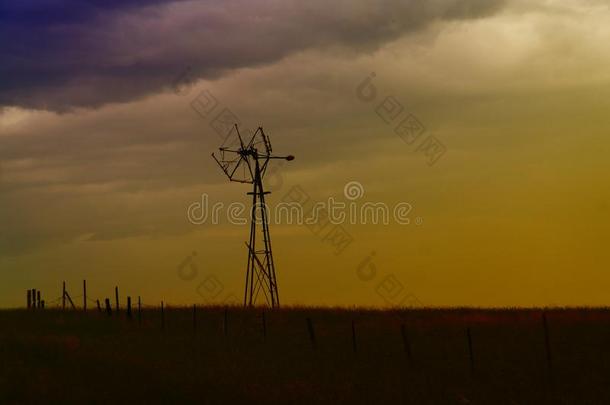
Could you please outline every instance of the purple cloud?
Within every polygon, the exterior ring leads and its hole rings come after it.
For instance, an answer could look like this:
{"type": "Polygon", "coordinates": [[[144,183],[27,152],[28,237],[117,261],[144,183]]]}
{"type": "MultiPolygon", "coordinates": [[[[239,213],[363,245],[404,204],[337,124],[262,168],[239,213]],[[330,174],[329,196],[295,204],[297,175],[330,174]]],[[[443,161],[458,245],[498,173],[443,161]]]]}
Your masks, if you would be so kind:
{"type": "Polygon", "coordinates": [[[4,2],[0,8],[0,105],[63,111],[75,107],[95,107],[106,103],[127,101],[169,88],[176,77],[190,65],[192,78],[215,78],[232,69],[271,63],[298,51],[329,46],[341,46],[360,51],[369,51],[406,33],[420,29],[433,21],[476,18],[496,12],[506,0],[412,0],[408,1],[384,0],[373,2],[362,0],[345,0],[330,2],[319,0],[278,2],[269,0],[195,1],[144,0],[128,2],[93,0],[83,1],[30,1],[4,2]]]}

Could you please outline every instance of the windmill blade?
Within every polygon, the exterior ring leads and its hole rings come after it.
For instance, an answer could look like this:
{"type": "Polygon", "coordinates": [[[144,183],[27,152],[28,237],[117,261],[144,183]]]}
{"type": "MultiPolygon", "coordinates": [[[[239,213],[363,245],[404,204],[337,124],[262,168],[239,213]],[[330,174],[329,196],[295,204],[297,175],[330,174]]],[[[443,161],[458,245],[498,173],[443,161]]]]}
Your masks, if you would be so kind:
{"type": "Polygon", "coordinates": [[[235,124],[228,133],[224,139],[220,149],[224,149],[227,150],[231,149],[237,152],[239,150],[244,148],[244,143],[238,128],[236,124],[235,124]]]}
{"type": "Polygon", "coordinates": [[[234,151],[220,148],[220,155],[218,158],[213,152],[212,156],[217,163],[229,179],[230,181],[250,184],[253,182],[253,178],[251,174],[250,164],[247,157],[245,157],[234,151]],[[243,172],[237,172],[241,166],[243,172]],[[246,164],[242,164],[245,159],[246,164]]]}
{"type": "Polygon", "coordinates": [[[253,144],[256,136],[261,129],[260,126],[252,135],[252,136],[248,144],[248,148],[250,148],[253,144]]]}
{"type": "Polygon", "coordinates": [[[252,184],[254,180],[250,169],[250,164],[247,158],[241,157],[233,167],[229,175],[230,181],[242,183],[252,184]],[[241,169],[238,173],[238,171],[241,167],[241,169]]]}
{"type": "Polygon", "coordinates": [[[264,132],[262,127],[259,127],[252,136],[248,145],[248,148],[255,148],[260,155],[269,155],[271,151],[270,148],[270,143],[264,132]]]}
{"type": "MultiPolygon", "coordinates": [[[[232,181],[235,174],[235,173],[240,166],[243,161],[245,158],[240,156],[240,158],[232,171],[230,177],[230,178],[232,181]]],[[[243,179],[243,176],[242,177],[243,179]]]]}
{"type": "Polygon", "coordinates": [[[244,145],[243,140],[239,131],[237,124],[235,124],[234,127],[236,133],[239,140],[240,145],[242,150],[244,149],[244,145]]]}
{"type": "Polygon", "coordinates": [[[260,129],[262,137],[266,147],[267,154],[271,154],[272,150],[272,148],[270,140],[266,135],[264,132],[263,128],[261,127],[260,129]]]}
{"type": "Polygon", "coordinates": [[[227,176],[230,180],[231,177],[228,172],[227,167],[228,167],[226,163],[222,163],[215,155],[216,154],[212,153],[212,157],[227,176]]]}

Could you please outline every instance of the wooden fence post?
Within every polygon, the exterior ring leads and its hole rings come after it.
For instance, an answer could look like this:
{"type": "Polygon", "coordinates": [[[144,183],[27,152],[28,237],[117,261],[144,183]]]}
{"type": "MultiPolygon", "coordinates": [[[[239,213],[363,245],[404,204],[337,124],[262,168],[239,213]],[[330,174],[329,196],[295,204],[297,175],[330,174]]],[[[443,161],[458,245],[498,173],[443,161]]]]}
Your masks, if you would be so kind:
{"type": "Polygon", "coordinates": [[[353,352],[356,353],[357,353],[357,347],[356,334],[355,323],[353,319],[351,323],[352,335],[352,344],[353,352]]]}
{"type": "Polygon", "coordinates": [[[550,344],[550,338],[548,324],[546,314],[544,311],[542,317],[543,324],[545,344],[546,360],[547,364],[548,374],[549,381],[552,386],[553,383],[553,373],[552,354],[550,344]]]}
{"type": "Polygon", "coordinates": [[[471,331],[469,327],[468,327],[466,332],[467,332],[468,349],[469,353],[470,370],[471,376],[474,376],[475,367],[474,362],[474,357],[472,340],[471,331]]]}
{"type": "Polygon", "coordinates": [[[311,318],[307,317],[309,318],[306,318],[309,336],[311,343],[313,349],[316,349],[317,345],[314,327],[311,318]]]}
{"type": "Polygon", "coordinates": [[[115,288],[115,309],[118,314],[120,310],[119,297],[119,290],[117,285],[115,288]]]}
{"type": "Polygon", "coordinates": [[[96,300],[96,301],[98,312],[100,312],[101,314],[102,311],[99,299],[96,300]]]}
{"type": "Polygon", "coordinates": [[[402,340],[403,342],[403,347],[409,361],[410,362],[412,363],[413,359],[412,357],[412,353],[410,341],[404,324],[401,324],[400,327],[402,340]]]}
{"type": "Polygon", "coordinates": [[[112,310],[110,304],[110,299],[108,298],[106,298],[105,301],[106,312],[108,316],[111,316],[112,312],[112,310]]]}
{"type": "Polygon", "coordinates": [[[83,312],[87,312],[87,291],[86,280],[83,280],[83,312]]]}
{"type": "Polygon", "coordinates": [[[27,292],[27,308],[28,310],[31,309],[31,290],[28,289],[27,292]]]}
{"type": "Polygon", "coordinates": [[[224,311],[223,324],[223,332],[225,337],[229,336],[228,335],[228,309],[225,305],[224,311]]]}
{"type": "Polygon", "coordinates": [[[131,298],[129,295],[127,298],[127,317],[130,321],[132,318],[132,313],[131,298]]]}
{"type": "Polygon", "coordinates": [[[39,289],[37,292],[37,308],[41,308],[41,293],[39,289]]]}
{"type": "Polygon", "coordinates": [[[76,310],[76,307],[70,296],[68,292],[66,290],[65,297],[67,299],[71,306],[73,310],[76,310]]]}
{"type": "Polygon", "coordinates": [[[36,289],[32,289],[32,308],[35,309],[36,309],[36,289]]]}
{"type": "Polygon", "coordinates": [[[165,320],[164,307],[164,303],[165,302],[161,301],[161,330],[164,330],[165,328],[165,320]]]}
{"type": "Polygon", "coordinates": [[[193,311],[192,315],[193,319],[192,318],[193,324],[193,332],[196,333],[197,327],[197,311],[196,313],[197,308],[196,304],[193,304],[193,311]]]}

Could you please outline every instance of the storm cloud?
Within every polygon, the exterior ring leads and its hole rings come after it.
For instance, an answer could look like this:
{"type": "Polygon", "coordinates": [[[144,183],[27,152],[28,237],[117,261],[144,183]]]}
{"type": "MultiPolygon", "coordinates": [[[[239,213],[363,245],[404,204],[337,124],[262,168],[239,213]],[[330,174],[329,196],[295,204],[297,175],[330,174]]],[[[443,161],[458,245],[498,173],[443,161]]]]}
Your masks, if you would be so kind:
{"type": "Polygon", "coordinates": [[[304,2],[295,0],[279,2],[269,0],[195,1],[173,1],[145,0],[130,2],[88,0],[84,1],[47,1],[4,2],[0,8],[0,105],[57,111],[63,111],[78,107],[96,107],[107,103],[128,101],[157,92],[169,90],[184,82],[216,78],[234,69],[272,63],[297,52],[314,48],[340,47],[349,50],[369,52],[407,33],[419,30],[434,22],[477,18],[494,13],[504,5],[505,0],[388,0],[373,2],[362,0],[345,0],[330,2],[319,0],[304,2]]]}

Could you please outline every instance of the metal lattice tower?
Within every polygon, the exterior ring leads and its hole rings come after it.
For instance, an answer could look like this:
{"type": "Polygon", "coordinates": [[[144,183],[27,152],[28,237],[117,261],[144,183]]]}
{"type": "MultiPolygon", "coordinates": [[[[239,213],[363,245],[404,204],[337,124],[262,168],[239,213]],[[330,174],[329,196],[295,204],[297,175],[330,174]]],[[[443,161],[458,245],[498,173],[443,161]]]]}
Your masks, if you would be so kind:
{"type": "Polygon", "coordinates": [[[278,308],[280,304],[276,274],[273,258],[269,229],[267,207],[265,203],[265,195],[271,192],[264,191],[263,179],[270,160],[279,159],[290,161],[294,159],[293,155],[283,156],[273,156],[271,144],[261,126],[256,130],[249,141],[244,143],[237,125],[234,126],[219,150],[219,157],[212,155],[230,181],[252,184],[254,189],[246,194],[252,195],[252,203],[250,223],[250,238],[246,244],[248,251],[248,259],[245,284],[244,301],[244,306],[255,306],[261,291],[268,305],[273,308],[278,308]]]}

